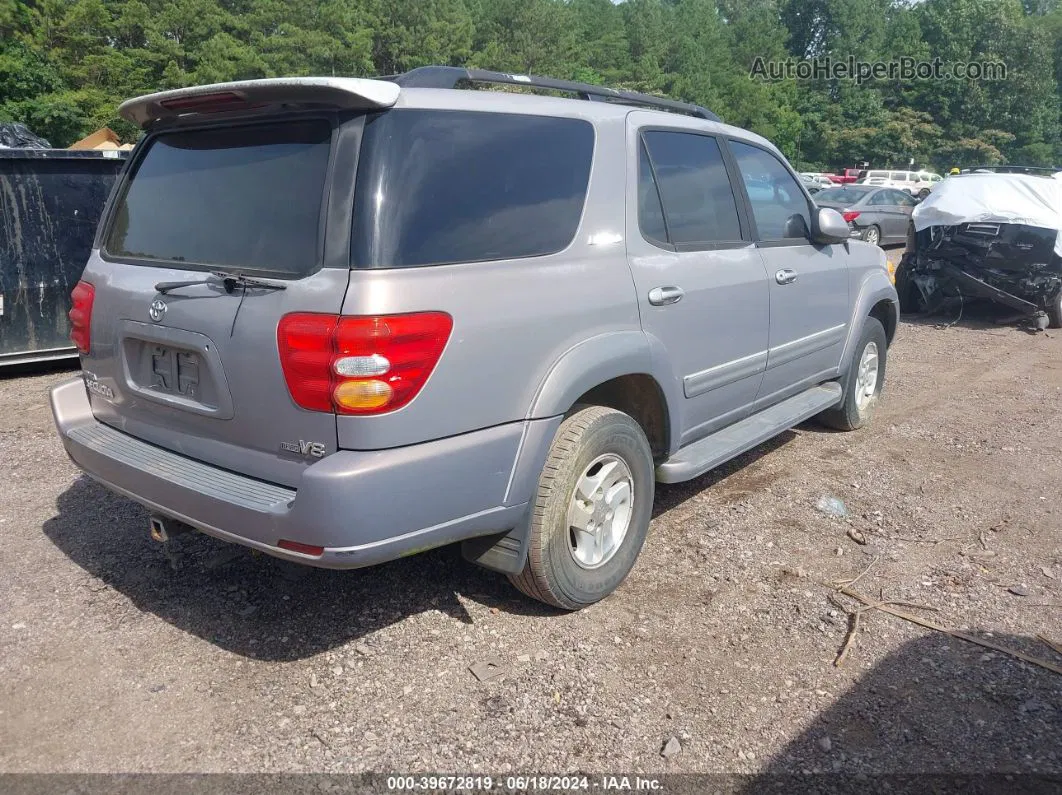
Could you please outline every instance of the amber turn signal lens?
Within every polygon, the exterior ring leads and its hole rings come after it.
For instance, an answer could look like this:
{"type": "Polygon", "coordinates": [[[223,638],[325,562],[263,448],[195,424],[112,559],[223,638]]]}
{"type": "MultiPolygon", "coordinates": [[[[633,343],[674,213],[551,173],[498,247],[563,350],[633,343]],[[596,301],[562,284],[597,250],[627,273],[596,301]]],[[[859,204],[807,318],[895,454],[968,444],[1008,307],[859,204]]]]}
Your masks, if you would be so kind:
{"type": "Polygon", "coordinates": [[[333,400],[338,406],[352,411],[377,409],[388,404],[393,396],[393,390],[389,384],[380,380],[373,379],[369,380],[351,380],[342,382],[337,385],[333,393],[333,400]]]}

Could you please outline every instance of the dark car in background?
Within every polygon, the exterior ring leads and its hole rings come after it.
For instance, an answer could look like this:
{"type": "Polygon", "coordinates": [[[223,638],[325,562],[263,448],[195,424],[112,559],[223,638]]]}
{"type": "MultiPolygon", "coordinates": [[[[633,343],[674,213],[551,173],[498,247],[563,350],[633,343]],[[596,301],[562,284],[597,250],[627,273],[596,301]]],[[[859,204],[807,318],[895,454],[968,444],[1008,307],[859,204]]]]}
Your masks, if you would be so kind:
{"type": "Polygon", "coordinates": [[[874,244],[882,245],[905,242],[911,222],[911,214],[918,201],[907,192],[899,189],[869,185],[845,185],[823,190],[813,197],[817,205],[837,209],[848,223],[852,236],[874,244]]]}

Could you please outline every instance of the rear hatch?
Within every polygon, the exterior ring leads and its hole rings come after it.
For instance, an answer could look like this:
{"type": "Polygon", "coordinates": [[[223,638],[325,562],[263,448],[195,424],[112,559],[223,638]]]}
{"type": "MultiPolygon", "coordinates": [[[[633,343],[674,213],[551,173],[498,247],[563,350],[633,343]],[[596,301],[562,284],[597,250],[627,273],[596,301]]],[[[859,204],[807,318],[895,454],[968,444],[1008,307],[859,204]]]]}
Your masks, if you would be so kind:
{"type": "Polygon", "coordinates": [[[322,114],[249,119],[222,125],[185,122],[151,136],[138,147],[126,178],[118,190],[83,279],[94,286],[90,351],[82,358],[93,410],[99,420],[142,439],[218,466],[285,485],[295,485],[304,466],[337,448],[335,414],[301,408],[291,398],[278,352],[277,331],[280,318],[291,312],[339,313],[350,274],[346,267],[328,267],[324,244],[329,191],[340,129],[334,116],[322,114]]]}

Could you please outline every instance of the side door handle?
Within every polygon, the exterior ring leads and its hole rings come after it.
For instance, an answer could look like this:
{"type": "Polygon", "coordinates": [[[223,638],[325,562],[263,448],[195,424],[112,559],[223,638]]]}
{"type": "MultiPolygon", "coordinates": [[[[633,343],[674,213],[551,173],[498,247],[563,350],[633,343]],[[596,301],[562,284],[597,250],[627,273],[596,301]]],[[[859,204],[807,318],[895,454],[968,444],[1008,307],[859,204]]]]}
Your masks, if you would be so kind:
{"type": "Polygon", "coordinates": [[[681,300],[684,295],[684,290],[677,286],[665,286],[653,288],[648,295],[648,300],[651,305],[660,306],[676,303],[681,300]]]}
{"type": "Polygon", "coordinates": [[[790,284],[796,281],[798,275],[797,272],[791,269],[781,269],[776,272],[775,277],[777,284],[784,285],[790,284]]]}

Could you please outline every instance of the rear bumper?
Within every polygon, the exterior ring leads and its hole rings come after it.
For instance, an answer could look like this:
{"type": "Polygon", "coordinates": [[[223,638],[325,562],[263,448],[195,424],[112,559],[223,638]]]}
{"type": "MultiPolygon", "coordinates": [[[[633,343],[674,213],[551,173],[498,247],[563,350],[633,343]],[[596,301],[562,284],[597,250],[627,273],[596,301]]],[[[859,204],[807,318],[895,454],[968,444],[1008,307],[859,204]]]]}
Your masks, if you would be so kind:
{"type": "Polygon", "coordinates": [[[509,424],[415,446],[369,452],[339,451],[306,468],[296,488],[267,483],[206,464],[145,442],[102,423],[94,418],[83,382],[80,378],[59,385],[50,392],[52,409],[62,443],[71,459],[93,479],[161,514],[183,521],[207,534],[297,562],[327,568],[353,568],[371,565],[469,538],[509,530],[524,521],[528,497],[518,485],[527,480],[516,466],[523,443],[540,435],[528,430],[535,422],[509,424]],[[276,547],[281,538],[325,548],[321,556],[311,556],[276,547]]]}

